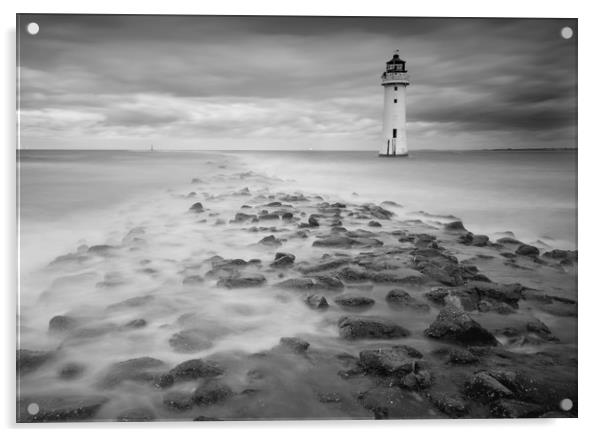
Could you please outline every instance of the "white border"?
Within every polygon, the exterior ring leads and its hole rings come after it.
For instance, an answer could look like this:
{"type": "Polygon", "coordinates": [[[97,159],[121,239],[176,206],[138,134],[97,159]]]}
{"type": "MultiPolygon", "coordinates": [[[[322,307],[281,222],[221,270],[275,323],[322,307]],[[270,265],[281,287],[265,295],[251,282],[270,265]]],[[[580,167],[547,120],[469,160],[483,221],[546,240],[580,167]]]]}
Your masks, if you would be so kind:
{"type": "Polygon", "coordinates": [[[491,437],[535,433],[549,436],[592,435],[601,424],[595,419],[601,415],[599,398],[602,393],[601,377],[601,332],[599,324],[602,292],[599,278],[600,250],[601,204],[599,191],[602,185],[599,177],[602,143],[597,125],[601,122],[600,76],[602,72],[600,50],[602,19],[594,1],[588,2],[506,0],[494,3],[481,1],[392,1],[364,2],[312,0],[299,0],[295,2],[252,0],[230,0],[223,2],[182,1],[176,0],[129,2],[122,0],[104,0],[100,2],[86,2],[71,0],[31,0],[5,1],[0,4],[3,42],[3,77],[2,132],[5,138],[2,150],[2,175],[3,233],[0,266],[4,286],[0,288],[3,301],[4,329],[3,390],[0,407],[1,423],[9,434],[16,432],[27,435],[41,431],[47,436],[81,435],[100,436],[109,431],[120,434],[138,430],[149,436],[163,436],[166,430],[174,428],[179,433],[219,435],[241,433],[251,436],[280,435],[284,432],[290,437],[340,432],[352,436],[374,433],[400,433],[424,436],[459,434],[491,437]],[[384,422],[357,421],[301,422],[239,422],[180,424],[84,424],[25,426],[14,424],[16,267],[15,160],[15,16],[16,12],[93,13],[212,14],[261,15],[399,15],[403,16],[556,17],[579,19],[579,244],[580,259],[579,364],[579,396],[580,418],[575,420],[455,421],[406,421],[384,422]]]}

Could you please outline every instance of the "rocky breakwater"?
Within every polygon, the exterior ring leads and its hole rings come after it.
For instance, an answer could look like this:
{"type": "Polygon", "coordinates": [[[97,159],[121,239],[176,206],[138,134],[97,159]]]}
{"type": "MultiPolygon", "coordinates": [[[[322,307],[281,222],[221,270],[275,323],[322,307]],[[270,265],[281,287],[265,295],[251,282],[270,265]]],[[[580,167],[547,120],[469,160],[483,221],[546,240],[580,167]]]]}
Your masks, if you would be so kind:
{"type": "MultiPolygon", "coordinates": [[[[134,278],[143,277],[146,291],[103,306],[95,312],[64,311],[49,318],[47,348],[23,346],[17,355],[17,369],[23,391],[18,400],[18,421],[120,420],[124,421],[317,418],[546,417],[576,416],[578,408],[576,370],[576,337],[566,334],[576,331],[575,269],[577,252],[548,249],[507,237],[498,240],[469,232],[458,219],[431,215],[405,217],[402,207],[391,202],[379,204],[349,203],[315,194],[282,192],[283,183],[251,172],[229,174],[226,167],[217,187],[199,179],[194,183],[196,196],[204,199],[191,205],[183,192],[181,209],[165,218],[170,226],[124,230],[122,242],[82,248],[56,259],[48,269],[67,266],[77,275],[92,267],[109,272],[92,292],[107,294],[128,289],[134,278]],[[121,342],[146,354],[98,364],[88,360],[85,353],[94,341],[106,357],[127,355],[127,349],[110,349],[121,342]],[[180,245],[193,244],[184,256],[162,256],[183,225],[192,229],[180,245]],[[36,384],[45,378],[65,381],[69,389],[43,393],[36,384]],[[131,272],[113,273],[115,263],[137,267],[131,272]],[[39,409],[34,415],[27,409],[35,398],[39,409]],[[572,402],[571,409],[562,409],[565,398],[572,402]]],[[[47,296],[65,289],[64,282],[47,290],[47,296]]],[[[86,275],[62,281],[87,281],[86,275]]]]}

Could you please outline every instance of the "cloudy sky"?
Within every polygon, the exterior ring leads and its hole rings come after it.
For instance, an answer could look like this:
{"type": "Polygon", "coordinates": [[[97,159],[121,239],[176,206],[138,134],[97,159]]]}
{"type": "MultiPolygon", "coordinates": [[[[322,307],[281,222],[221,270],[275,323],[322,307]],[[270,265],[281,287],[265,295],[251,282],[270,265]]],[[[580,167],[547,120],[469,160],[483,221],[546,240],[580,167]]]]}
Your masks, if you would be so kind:
{"type": "Polygon", "coordinates": [[[408,139],[410,149],[447,149],[576,147],[577,20],[554,20],[268,17],[21,15],[18,23],[20,68],[20,139],[22,148],[148,148],[151,144],[164,149],[331,149],[376,150],[380,141],[383,93],[379,76],[395,48],[406,61],[412,82],[408,90],[408,139]],[[28,22],[38,22],[41,30],[34,37],[26,32],[28,22]],[[571,26],[576,34],[568,40],[561,37],[561,28],[571,26]]]}

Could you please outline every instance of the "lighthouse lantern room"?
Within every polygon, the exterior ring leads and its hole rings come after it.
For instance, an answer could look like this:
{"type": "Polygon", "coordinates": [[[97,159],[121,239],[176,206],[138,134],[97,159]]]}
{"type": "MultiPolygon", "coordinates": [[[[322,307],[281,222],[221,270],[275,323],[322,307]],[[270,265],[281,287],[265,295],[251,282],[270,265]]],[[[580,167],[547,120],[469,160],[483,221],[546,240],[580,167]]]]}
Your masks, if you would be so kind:
{"type": "Polygon", "coordinates": [[[407,156],[408,152],[406,130],[406,88],[409,84],[409,77],[406,67],[406,62],[399,57],[398,50],[396,50],[393,58],[386,63],[386,71],[382,74],[381,78],[384,89],[384,107],[383,130],[383,139],[379,151],[379,156],[386,157],[400,157],[407,156]]]}

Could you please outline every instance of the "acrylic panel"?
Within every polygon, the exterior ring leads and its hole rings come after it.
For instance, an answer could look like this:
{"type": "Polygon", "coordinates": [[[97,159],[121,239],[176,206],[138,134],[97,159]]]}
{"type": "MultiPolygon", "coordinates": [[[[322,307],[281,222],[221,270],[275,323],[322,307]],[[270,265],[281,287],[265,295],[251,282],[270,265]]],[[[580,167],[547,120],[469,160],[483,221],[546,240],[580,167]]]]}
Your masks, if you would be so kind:
{"type": "Polygon", "coordinates": [[[240,16],[84,15],[21,14],[17,16],[18,205],[17,422],[355,419],[560,418],[577,416],[577,19],[240,16]]]}

